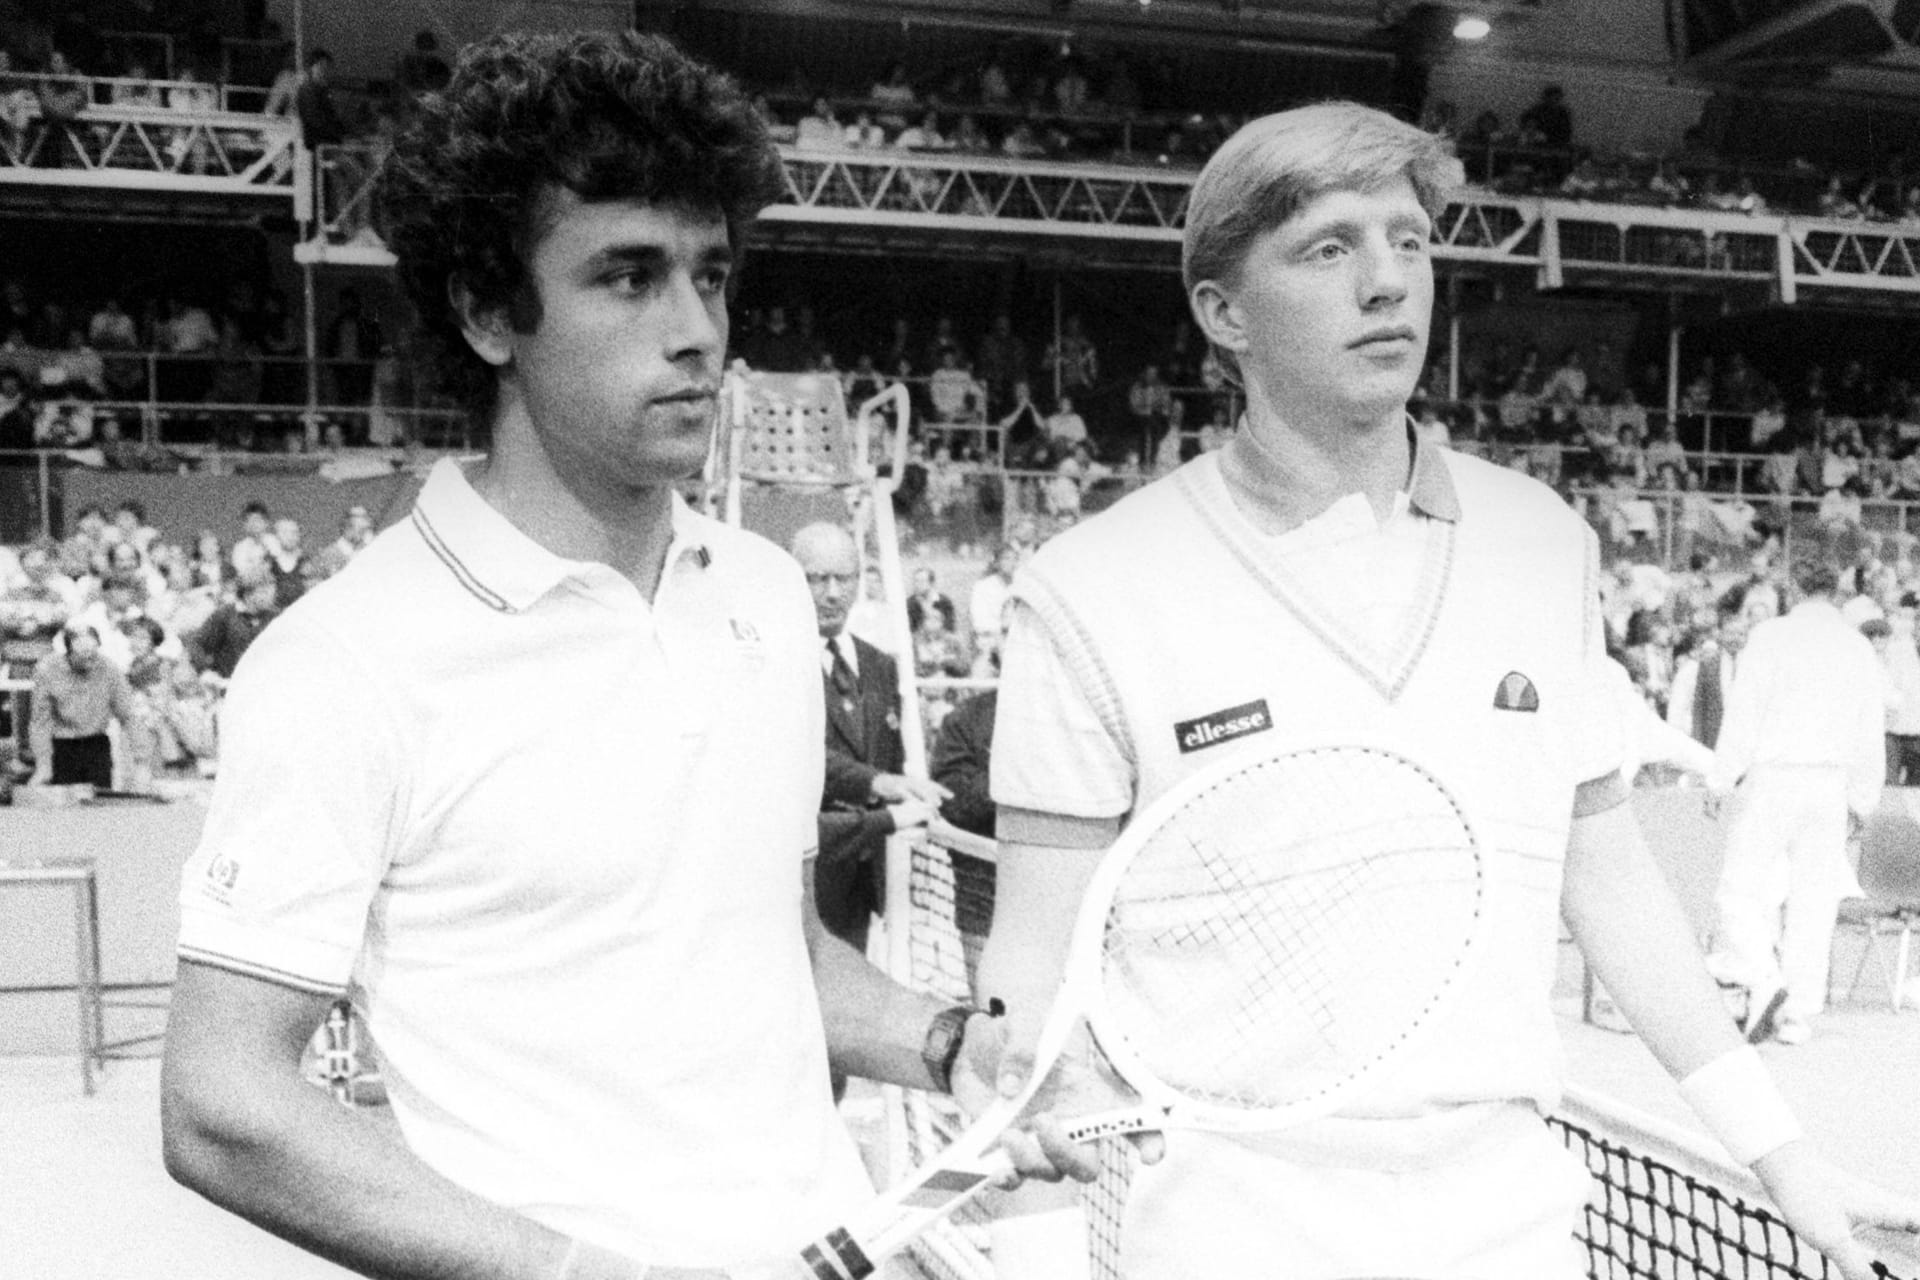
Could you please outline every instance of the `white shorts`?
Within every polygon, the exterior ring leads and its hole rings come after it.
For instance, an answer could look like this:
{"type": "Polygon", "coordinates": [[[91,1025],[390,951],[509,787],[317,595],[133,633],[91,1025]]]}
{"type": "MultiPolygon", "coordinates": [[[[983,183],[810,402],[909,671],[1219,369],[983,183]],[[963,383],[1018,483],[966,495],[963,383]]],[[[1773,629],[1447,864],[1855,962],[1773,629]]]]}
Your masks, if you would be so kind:
{"type": "Polygon", "coordinates": [[[1217,1135],[1170,1134],[1167,1160],[1136,1172],[1120,1242],[1125,1280],[1229,1280],[1283,1276],[1291,1280],[1341,1280],[1378,1275],[1423,1280],[1578,1280],[1587,1273],[1575,1232],[1591,1191],[1588,1172],[1529,1107],[1510,1107],[1464,1154],[1404,1168],[1357,1168],[1286,1160],[1217,1135]]]}

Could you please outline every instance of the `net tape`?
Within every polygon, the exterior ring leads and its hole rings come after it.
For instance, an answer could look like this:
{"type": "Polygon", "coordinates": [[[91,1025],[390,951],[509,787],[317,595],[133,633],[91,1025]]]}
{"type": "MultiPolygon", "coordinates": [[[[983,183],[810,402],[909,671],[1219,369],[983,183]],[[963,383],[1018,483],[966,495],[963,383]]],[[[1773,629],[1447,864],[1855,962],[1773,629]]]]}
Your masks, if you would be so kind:
{"type": "MultiPolygon", "coordinates": [[[[1589,1168],[1595,1187],[1578,1234],[1592,1280],[1837,1280],[1839,1272],[1791,1233],[1770,1208],[1747,1198],[1740,1190],[1675,1166],[1582,1116],[1553,1116],[1548,1124],[1589,1168]]],[[[995,866],[989,857],[949,850],[931,841],[914,846],[910,854],[908,942],[909,971],[896,978],[957,1001],[973,999],[973,979],[994,906],[995,866]]],[[[1120,1280],[1120,1223],[1130,1171],[1130,1146],[1117,1138],[1104,1143],[1103,1175],[1081,1190],[1093,1280],[1120,1280]]],[[[912,1257],[926,1275],[942,1280],[994,1280],[986,1227],[992,1204],[978,1203],[913,1246],[912,1257]]],[[[961,1124],[949,1100],[901,1090],[911,1164],[927,1160],[961,1124]]]]}

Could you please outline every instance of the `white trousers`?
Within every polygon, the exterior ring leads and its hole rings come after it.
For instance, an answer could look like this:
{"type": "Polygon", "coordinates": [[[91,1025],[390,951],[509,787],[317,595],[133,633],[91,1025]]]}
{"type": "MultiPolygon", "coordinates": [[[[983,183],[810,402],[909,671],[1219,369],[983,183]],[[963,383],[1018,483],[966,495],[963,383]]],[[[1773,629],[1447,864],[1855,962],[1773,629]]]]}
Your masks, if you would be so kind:
{"type": "Polygon", "coordinates": [[[1783,985],[1788,996],[1781,1012],[1805,1019],[1826,1007],[1830,953],[1838,907],[1850,878],[1846,857],[1847,811],[1845,774],[1839,769],[1765,766],[1750,771],[1736,792],[1717,892],[1719,976],[1755,991],[1759,997],[1783,985]]]}

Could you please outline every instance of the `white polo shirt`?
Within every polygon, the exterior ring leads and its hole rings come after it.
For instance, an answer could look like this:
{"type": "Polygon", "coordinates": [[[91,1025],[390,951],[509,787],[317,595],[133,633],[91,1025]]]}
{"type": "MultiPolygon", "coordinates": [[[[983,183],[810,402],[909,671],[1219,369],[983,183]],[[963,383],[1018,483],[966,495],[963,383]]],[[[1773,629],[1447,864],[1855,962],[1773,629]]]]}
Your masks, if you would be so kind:
{"type": "Polygon", "coordinates": [[[202,844],[184,871],[182,957],[317,993],[351,992],[381,1050],[395,1110],[411,1149],[456,1183],[556,1228],[660,1264],[713,1266],[785,1252],[871,1195],[856,1154],[831,1105],[824,1037],[802,929],[803,862],[814,846],[824,735],[814,607],[797,565],[764,540],[697,515],[675,500],[673,545],[653,604],[610,567],[558,558],[516,530],[446,461],[434,469],[413,513],[265,630],[238,668],[223,720],[222,770],[202,844]]]}

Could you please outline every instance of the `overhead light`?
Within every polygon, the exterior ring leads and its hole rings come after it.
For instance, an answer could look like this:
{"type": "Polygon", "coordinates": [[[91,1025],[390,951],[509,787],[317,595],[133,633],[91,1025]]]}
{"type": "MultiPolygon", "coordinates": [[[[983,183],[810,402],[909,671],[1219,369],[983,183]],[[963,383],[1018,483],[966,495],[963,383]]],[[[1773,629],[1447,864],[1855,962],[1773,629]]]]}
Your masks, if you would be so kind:
{"type": "Polygon", "coordinates": [[[1460,18],[1455,25],[1452,34],[1456,40],[1467,41],[1476,41],[1484,39],[1490,34],[1491,26],[1486,18],[1476,15],[1468,15],[1460,18]]]}

